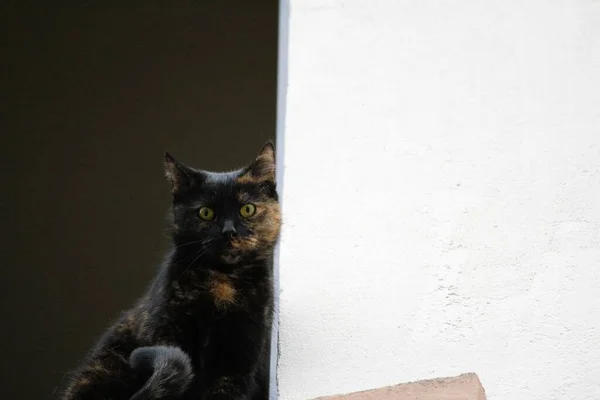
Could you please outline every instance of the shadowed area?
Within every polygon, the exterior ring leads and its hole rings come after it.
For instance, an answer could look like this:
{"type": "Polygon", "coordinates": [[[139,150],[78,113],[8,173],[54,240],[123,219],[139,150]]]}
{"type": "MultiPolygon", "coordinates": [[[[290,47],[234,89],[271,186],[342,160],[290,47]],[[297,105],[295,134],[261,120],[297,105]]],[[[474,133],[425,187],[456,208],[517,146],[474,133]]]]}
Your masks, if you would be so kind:
{"type": "Polygon", "coordinates": [[[3,286],[1,303],[3,374],[0,398],[49,399],[65,372],[73,368],[118,312],[127,307],[140,295],[153,275],[165,249],[165,213],[169,204],[170,188],[163,175],[163,153],[165,149],[186,164],[205,169],[219,170],[236,168],[251,162],[266,140],[274,138],[277,52],[277,2],[222,2],[209,1],[192,3],[178,2],[168,7],[86,7],[34,9],[2,7],[0,21],[4,51],[2,80],[3,124],[0,142],[3,152],[2,238],[3,286]]]}

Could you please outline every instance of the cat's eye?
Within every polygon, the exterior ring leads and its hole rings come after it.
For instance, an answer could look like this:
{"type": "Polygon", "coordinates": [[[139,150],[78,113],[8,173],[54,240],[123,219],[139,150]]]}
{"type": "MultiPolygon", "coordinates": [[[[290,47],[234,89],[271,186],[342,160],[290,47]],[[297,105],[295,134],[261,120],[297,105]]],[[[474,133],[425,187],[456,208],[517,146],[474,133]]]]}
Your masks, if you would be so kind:
{"type": "Polygon", "coordinates": [[[240,213],[242,217],[246,218],[250,217],[254,215],[256,211],[256,208],[254,204],[248,203],[244,205],[243,205],[240,210],[240,213]]]}
{"type": "Polygon", "coordinates": [[[209,221],[213,219],[214,217],[214,212],[211,208],[207,207],[201,207],[198,212],[200,218],[206,221],[209,221]]]}

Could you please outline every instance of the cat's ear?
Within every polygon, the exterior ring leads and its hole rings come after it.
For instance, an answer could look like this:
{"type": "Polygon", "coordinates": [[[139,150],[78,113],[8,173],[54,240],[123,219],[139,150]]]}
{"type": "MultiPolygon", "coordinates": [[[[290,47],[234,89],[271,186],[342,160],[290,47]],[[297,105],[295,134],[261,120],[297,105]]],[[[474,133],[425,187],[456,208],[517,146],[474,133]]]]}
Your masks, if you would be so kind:
{"type": "Polygon", "coordinates": [[[169,153],[165,151],[164,156],[164,172],[168,181],[172,186],[172,194],[177,194],[191,187],[193,173],[190,169],[173,158],[169,153]]]}
{"type": "Polygon", "coordinates": [[[268,141],[263,147],[260,153],[240,178],[241,181],[254,182],[263,182],[267,181],[275,183],[275,148],[272,142],[268,141]]]}

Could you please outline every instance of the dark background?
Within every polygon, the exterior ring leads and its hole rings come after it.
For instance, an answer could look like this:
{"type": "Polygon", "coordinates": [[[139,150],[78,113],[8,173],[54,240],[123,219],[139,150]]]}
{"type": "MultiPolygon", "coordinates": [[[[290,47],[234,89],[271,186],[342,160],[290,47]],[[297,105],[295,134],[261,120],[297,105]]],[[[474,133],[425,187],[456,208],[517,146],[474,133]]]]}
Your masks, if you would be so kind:
{"type": "Polygon", "coordinates": [[[231,169],[251,161],[267,139],[274,137],[276,104],[277,1],[217,1],[167,2],[165,7],[124,8],[92,7],[34,9],[1,7],[0,24],[2,47],[1,100],[2,256],[0,350],[1,365],[0,394],[1,399],[49,399],[65,373],[74,367],[113,318],[140,295],[152,277],[167,246],[165,215],[169,200],[169,188],[163,177],[162,154],[166,148],[179,160],[204,169],[231,169]]]}

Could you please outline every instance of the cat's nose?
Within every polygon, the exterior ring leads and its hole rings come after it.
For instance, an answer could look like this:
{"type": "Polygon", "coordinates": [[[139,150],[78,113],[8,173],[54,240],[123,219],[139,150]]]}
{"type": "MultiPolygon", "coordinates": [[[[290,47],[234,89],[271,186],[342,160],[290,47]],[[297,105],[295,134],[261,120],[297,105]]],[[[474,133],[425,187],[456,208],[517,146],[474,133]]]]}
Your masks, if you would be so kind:
{"type": "Polygon", "coordinates": [[[236,230],[234,222],[231,220],[226,220],[223,225],[222,234],[229,237],[232,237],[237,235],[237,230],[236,230]]]}

